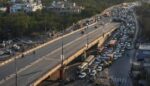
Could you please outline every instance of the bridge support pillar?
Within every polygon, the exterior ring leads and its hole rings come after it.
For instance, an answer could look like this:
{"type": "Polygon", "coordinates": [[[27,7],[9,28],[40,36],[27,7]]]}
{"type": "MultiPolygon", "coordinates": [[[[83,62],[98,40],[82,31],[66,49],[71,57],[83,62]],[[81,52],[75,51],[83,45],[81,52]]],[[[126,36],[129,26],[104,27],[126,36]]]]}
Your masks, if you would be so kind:
{"type": "Polygon", "coordinates": [[[109,38],[112,32],[108,32],[104,34],[102,34],[104,35],[100,37],[98,43],[98,47],[97,45],[98,49],[102,49],[101,48],[106,40],[107,40],[108,36],[109,38]]]}
{"type": "Polygon", "coordinates": [[[65,79],[65,68],[64,70],[60,69],[61,70],[58,70],[52,74],[52,75],[48,77],[48,79],[53,81],[58,80],[65,79]]]}
{"type": "Polygon", "coordinates": [[[100,48],[103,44],[105,40],[105,37],[100,37],[98,44],[98,48],[100,48]]]}
{"type": "Polygon", "coordinates": [[[60,79],[60,70],[58,70],[55,72],[50,76],[49,75],[49,80],[56,80],[60,79]]]}

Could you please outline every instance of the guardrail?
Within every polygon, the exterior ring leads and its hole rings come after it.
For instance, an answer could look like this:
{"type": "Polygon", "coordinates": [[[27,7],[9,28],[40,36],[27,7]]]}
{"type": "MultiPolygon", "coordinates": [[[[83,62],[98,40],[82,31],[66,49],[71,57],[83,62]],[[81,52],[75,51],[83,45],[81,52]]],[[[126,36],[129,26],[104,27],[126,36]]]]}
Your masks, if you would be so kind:
{"type": "MultiPolygon", "coordinates": [[[[44,80],[51,75],[60,68],[61,68],[61,64],[56,65],[55,67],[52,67],[54,68],[50,70],[44,75],[40,78],[38,79],[29,86],[36,86],[42,82],[44,80]]],[[[66,65],[72,61],[84,52],[87,48],[87,46],[84,46],[84,47],[80,49],[80,50],[75,53],[73,53],[75,54],[71,56],[66,59],[65,59],[63,63],[65,64],[63,65],[66,65]]],[[[88,50],[90,48],[99,42],[102,38],[105,40],[106,40],[109,35],[110,37],[110,34],[117,28],[113,27],[111,31],[110,29],[110,31],[105,33],[104,36],[104,38],[103,35],[98,38],[92,42],[88,45],[88,50]]]]}
{"type": "MultiPolygon", "coordinates": [[[[23,53],[19,55],[11,58],[1,63],[0,62],[0,66],[2,66],[9,63],[10,62],[14,61],[16,57],[16,59],[23,57],[22,56],[22,54],[24,55],[24,56],[37,50],[38,49],[39,49],[54,42],[61,39],[61,36],[57,38],[47,42],[36,47],[26,51],[26,52],[23,53]]],[[[66,37],[72,34],[82,30],[85,28],[87,28],[85,27],[87,26],[83,27],[79,29],[69,33],[63,36],[66,37]]],[[[96,24],[98,22],[96,22],[94,23],[88,26],[92,26],[96,24]]]]}
{"type": "MultiPolygon", "coordinates": [[[[21,54],[26,55],[35,51],[38,49],[39,49],[47,45],[60,39],[62,38],[60,37],[57,38],[52,40],[51,40],[47,42],[36,47],[26,51],[27,52],[25,52],[14,57],[12,57],[9,59],[1,63],[0,62],[0,66],[2,66],[9,63],[10,62],[14,61],[16,57],[16,59],[23,57],[21,56],[23,55],[21,54]]],[[[106,9],[100,14],[98,15],[101,15],[108,11],[109,11],[115,7],[120,6],[122,5],[120,3],[119,5],[115,5],[111,7],[106,9]]],[[[87,26],[83,27],[82,28],[69,33],[63,36],[65,37],[79,31],[84,30],[82,29],[87,28],[85,27],[87,26]]],[[[91,26],[97,23],[96,21],[95,23],[94,23],[88,26],[91,26]]],[[[95,15],[90,18],[93,18],[97,15],[95,15]]]]}

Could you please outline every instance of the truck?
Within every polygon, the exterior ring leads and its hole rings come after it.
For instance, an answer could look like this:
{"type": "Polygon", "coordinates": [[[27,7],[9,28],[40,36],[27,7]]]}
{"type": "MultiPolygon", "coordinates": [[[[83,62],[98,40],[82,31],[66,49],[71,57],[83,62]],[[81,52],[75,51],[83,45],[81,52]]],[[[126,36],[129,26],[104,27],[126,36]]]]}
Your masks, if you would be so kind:
{"type": "Polygon", "coordinates": [[[109,42],[109,46],[112,47],[116,45],[117,41],[118,40],[110,40],[109,42]]]}

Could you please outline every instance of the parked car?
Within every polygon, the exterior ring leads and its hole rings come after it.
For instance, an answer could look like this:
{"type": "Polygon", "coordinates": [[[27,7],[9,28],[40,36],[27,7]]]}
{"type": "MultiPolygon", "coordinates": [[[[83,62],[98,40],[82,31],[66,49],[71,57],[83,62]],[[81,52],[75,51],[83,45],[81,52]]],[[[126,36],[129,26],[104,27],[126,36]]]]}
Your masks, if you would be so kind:
{"type": "Polygon", "coordinates": [[[79,73],[78,77],[81,79],[83,79],[88,75],[84,72],[80,72],[82,73],[79,73]]]}
{"type": "Polygon", "coordinates": [[[95,76],[97,72],[95,71],[97,70],[92,70],[90,74],[91,76],[95,76]]]}
{"type": "Polygon", "coordinates": [[[96,70],[99,72],[103,71],[102,70],[102,66],[98,66],[96,70]]]}

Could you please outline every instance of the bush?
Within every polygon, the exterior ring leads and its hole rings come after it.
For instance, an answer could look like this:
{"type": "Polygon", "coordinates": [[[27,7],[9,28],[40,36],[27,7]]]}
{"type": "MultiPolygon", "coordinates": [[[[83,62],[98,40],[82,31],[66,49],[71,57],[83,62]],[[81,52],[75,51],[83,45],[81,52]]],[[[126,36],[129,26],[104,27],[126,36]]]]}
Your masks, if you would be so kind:
{"type": "MultiPolygon", "coordinates": [[[[5,38],[16,37],[29,35],[35,32],[37,33],[41,33],[49,31],[60,31],[63,29],[61,28],[66,28],[80,20],[86,18],[86,17],[90,17],[96,14],[101,12],[108,7],[113,5],[121,3],[125,1],[136,1],[134,0],[69,0],[75,2],[80,5],[84,7],[85,7],[85,11],[84,9],[80,14],[75,14],[61,15],[50,12],[47,12],[45,9],[41,11],[38,11],[34,13],[24,14],[26,13],[20,13],[12,14],[0,13],[0,39],[5,38]]],[[[48,6],[52,0],[42,0],[43,4],[48,6]]],[[[8,0],[4,0],[6,4],[7,1],[8,0]]]]}
{"type": "Polygon", "coordinates": [[[150,38],[150,33],[149,35],[150,31],[150,23],[149,25],[150,19],[150,13],[149,8],[150,10],[150,4],[143,3],[143,5],[142,6],[137,8],[137,14],[139,17],[139,21],[142,28],[142,35],[144,35],[149,38],[150,38]]]}

